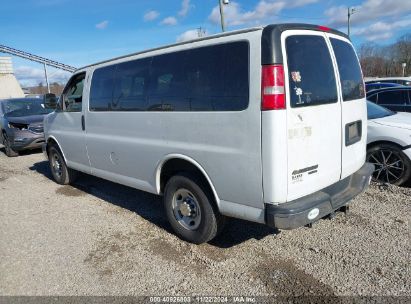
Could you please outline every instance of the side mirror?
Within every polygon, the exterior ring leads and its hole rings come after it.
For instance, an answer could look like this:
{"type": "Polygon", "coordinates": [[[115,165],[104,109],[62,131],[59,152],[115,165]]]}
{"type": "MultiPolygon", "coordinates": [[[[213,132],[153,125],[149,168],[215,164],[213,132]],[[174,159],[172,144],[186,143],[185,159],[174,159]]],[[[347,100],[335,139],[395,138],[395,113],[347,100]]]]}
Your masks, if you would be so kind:
{"type": "Polygon", "coordinates": [[[45,108],[50,109],[56,109],[57,107],[57,102],[58,100],[55,94],[51,93],[48,93],[44,95],[43,100],[45,108]]]}

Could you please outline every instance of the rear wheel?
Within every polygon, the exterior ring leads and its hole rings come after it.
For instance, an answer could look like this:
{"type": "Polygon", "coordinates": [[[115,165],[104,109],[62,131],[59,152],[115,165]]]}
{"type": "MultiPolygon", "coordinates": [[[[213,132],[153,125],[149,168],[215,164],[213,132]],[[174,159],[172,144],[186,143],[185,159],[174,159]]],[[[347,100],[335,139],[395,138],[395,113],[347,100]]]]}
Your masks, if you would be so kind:
{"type": "Polygon", "coordinates": [[[382,144],[371,147],[367,152],[367,161],[375,165],[375,170],[373,174],[373,179],[377,181],[397,185],[401,185],[405,183],[410,178],[411,174],[411,162],[398,146],[388,144],[382,144]]]}
{"type": "Polygon", "coordinates": [[[49,153],[48,153],[51,172],[55,181],[59,184],[66,185],[74,182],[78,175],[78,172],[72,169],[68,168],[62,155],[58,147],[53,144],[49,149],[49,153]]]}
{"type": "Polygon", "coordinates": [[[5,148],[5,154],[9,157],[15,157],[19,155],[18,152],[12,149],[11,144],[7,135],[4,131],[2,134],[3,140],[3,144],[5,148]]]}
{"type": "Polygon", "coordinates": [[[167,217],[172,227],[178,236],[187,241],[192,243],[199,244],[210,241],[222,230],[226,218],[220,214],[213,203],[211,194],[205,189],[207,189],[200,181],[193,176],[183,173],[174,176],[167,182],[164,193],[164,204],[167,217]]]}

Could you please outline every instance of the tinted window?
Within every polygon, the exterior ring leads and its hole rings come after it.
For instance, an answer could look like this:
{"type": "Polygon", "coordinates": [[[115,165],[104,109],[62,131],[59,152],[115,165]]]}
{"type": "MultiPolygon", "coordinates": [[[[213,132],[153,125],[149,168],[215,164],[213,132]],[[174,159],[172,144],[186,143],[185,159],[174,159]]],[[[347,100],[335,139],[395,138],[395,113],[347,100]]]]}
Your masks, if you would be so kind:
{"type": "Polygon", "coordinates": [[[375,95],[368,96],[367,99],[375,103],[377,103],[377,98],[378,94],[373,94],[375,95]]]}
{"type": "Polygon", "coordinates": [[[188,94],[189,88],[187,81],[187,74],[186,67],[188,59],[188,51],[183,51],[154,57],[151,70],[151,83],[149,97],[149,104],[147,110],[190,111],[189,96],[188,94]]]}
{"type": "Polygon", "coordinates": [[[151,58],[143,59],[126,62],[117,65],[115,73],[115,81],[112,105],[112,110],[127,111],[139,111],[147,109],[147,90],[150,64],[151,62],[151,58]]]}
{"type": "Polygon", "coordinates": [[[406,91],[400,90],[395,90],[397,91],[392,91],[382,92],[378,93],[378,104],[397,105],[403,105],[407,104],[407,98],[406,91]]]}
{"type": "Polygon", "coordinates": [[[367,118],[369,119],[373,119],[380,118],[393,115],[396,113],[390,110],[378,105],[368,101],[367,104],[367,118]]]}
{"type": "Polygon", "coordinates": [[[249,85],[248,81],[249,51],[247,42],[236,42],[225,44],[205,47],[157,56],[153,58],[151,71],[148,110],[183,111],[236,111],[245,109],[248,105],[249,85]]]}
{"type": "Polygon", "coordinates": [[[90,111],[108,111],[111,103],[113,94],[114,75],[115,65],[97,69],[94,71],[90,91],[90,111]]]}
{"type": "Polygon", "coordinates": [[[331,38],[331,43],[336,57],[340,78],[340,82],[341,84],[343,101],[346,101],[363,98],[365,95],[362,74],[360,66],[354,50],[352,46],[346,42],[338,39],[331,38]]]}
{"type": "Polygon", "coordinates": [[[291,106],[296,107],[324,104],[338,102],[335,76],[332,62],[330,54],[324,38],[320,36],[311,36],[297,35],[286,38],[286,46],[289,75],[289,87],[291,106]]]}
{"type": "Polygon", "coordinates": [[[82,109],[82,98],[84,83],[85,73],[83,74],[75,75],[69,82],[63,93],[63,99],[64,103],[63,106],[63,110],[69,112],[80,112],[82,109]]]}

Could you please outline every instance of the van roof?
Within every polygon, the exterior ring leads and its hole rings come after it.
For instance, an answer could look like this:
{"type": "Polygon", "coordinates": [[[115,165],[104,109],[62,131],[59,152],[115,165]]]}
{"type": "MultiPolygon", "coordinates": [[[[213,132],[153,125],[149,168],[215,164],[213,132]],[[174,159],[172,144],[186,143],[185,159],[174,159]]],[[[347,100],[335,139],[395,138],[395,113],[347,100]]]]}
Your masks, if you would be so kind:
{"type": "Polygon", "coordinates": [[[176,46],[188,44],[200,41],[209,40],[222,37],[236,35],[254,31],[263,30],[263,35],[262,40],[266,47],[265,49],[263,46],[262,61],[263,64],[272,63],[282,63],[281,48],[279,41],[282,32],[286,30],[298,29],[303,30],[307,30],[324,31],[343,36],[349,39],[347,35],[339,31],[325,27],[316,25],[299,23],[287,23],[283,24],[273,24],[262,27],[256,27],[220,33],[195,39],[162,46],[141,51],[109,59],[81,67],[76,70],[77,71],[90,67],[133,56],[176,46]]]}

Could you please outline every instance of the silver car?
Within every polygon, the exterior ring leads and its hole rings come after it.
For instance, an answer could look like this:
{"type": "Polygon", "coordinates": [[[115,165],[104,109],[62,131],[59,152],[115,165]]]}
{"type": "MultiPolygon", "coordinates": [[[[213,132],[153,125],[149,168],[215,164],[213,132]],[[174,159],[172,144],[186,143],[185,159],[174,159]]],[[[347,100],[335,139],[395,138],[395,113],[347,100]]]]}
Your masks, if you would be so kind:
{"type": "Polygon", "coordinates": [[[44,116],[51,112],[51,110],[45,108],[42,99],[22,98],[15,99],[0,100],[0,141],[4,146],[6,155],[10,157],[17,156],[21,150],[40,149],[44,142],[43,125],[44,116]]]}

